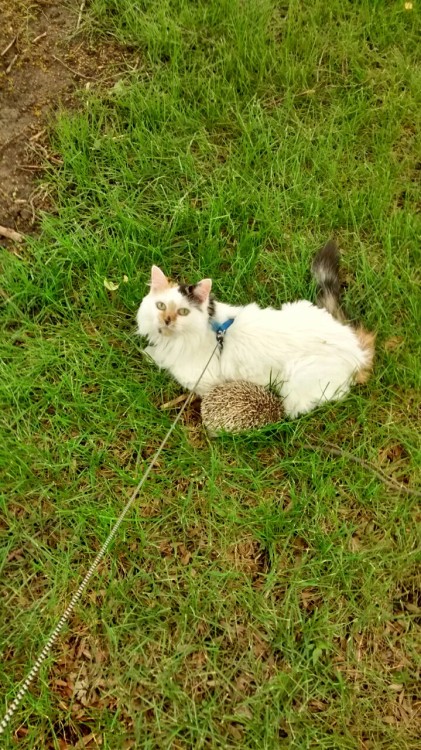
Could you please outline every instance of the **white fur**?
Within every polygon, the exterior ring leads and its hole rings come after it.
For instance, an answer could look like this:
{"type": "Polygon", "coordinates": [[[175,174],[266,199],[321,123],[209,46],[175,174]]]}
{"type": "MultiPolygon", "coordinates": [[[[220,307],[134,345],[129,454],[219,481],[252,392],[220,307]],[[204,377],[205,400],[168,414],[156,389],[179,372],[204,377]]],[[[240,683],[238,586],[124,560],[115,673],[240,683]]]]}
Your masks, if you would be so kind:
{"type": "MultiPolygon", "coordinates": [[[[231,317],[236,319],[226,333],[222,351],[217,351],[196,390],[202,396],[215,385],[225,381],[244,380],[263,386],[273,384],[283,399],[286,414],[292,418],[307,412],[323,402],[340,399],[348,392],[356,372],[367,364],[368,356],[362,349],[352,328],[337,321],[324,309],[305,300],[284,304],[280,310],[269,308],[262,309],[253,303],[240,308],[215,301],[216,312],[214,320],[222,323],[231,317]]],[[[149,345],[145,350],[160,368],[166,369],[186,389],[192,390],[215,346],[216,338],[210,326],[206,298],[195,305],[189,304],[177,288],[161,284],[158,291],[151,286],[151,291],[143,300],[137,313],[138,333],[148,337],[149,345]],[[162,330],[156,305],[157,301],[191,309],[187,317],[178,317],[170,329],[162,330]]]]}

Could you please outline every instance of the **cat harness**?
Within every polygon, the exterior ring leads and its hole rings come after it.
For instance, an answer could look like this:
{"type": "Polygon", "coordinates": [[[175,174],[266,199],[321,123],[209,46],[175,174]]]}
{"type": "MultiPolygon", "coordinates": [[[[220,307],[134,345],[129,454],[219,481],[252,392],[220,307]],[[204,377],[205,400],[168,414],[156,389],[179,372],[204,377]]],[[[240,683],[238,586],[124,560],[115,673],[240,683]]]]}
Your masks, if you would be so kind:
{"type": "Polygon", "coordinates": [[[221,351],[222,351],[225,334],[228,329],[234,322],[234,318],[230,318],[223,323],[219,323],[216,321],[211,321],[211,329],[215,332],[217,341],[219,345],[221,351]]]}

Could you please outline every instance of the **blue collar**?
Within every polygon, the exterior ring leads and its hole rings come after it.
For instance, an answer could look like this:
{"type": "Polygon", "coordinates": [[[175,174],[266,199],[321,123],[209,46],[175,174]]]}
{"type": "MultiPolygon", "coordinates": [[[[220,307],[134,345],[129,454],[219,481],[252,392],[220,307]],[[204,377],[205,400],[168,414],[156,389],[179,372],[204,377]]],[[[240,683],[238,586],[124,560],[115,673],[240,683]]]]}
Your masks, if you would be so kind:
{"type": "Polygon", "coordinates": [[[215,321],[211,321],[211,327],[212,331],[216,334],[216,338],[222,350],[223,340],[226,332],[229,327],[233,324],[235,318],[230,318],[223,323],[219,323],[215,321]]]}
{"type": "Polygon", "coordinates": [[[233,324],[234,320],[233,318],[226,320],[225,322],[221,324],[216,321],[211,321],[211,327],[214,332],[217,333],[222,332],[220,333],[225,333],[228,328],[233,324]]]}

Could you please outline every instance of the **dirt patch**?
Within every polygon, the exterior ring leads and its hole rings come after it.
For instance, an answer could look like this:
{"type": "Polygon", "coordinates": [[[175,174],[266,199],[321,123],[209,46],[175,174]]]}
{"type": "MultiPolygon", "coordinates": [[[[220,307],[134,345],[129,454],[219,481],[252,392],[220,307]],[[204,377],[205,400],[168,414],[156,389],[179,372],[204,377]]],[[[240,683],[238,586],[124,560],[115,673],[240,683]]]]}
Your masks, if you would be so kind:
{"type": "MultiPolygon", "coordinates": [[[[76,90],[113,84],[131,63],[129,50],[120,48],[111,40],[91,41],[83,31],[83,21],[78,30],[78,6],[72,9],[55,0],[3,0],[0,33],[0,224],[25,234],[35,231],[40,210],[52,210],[52,203],[48,185],[41,183],[47,164],[60,164],[60,158],[52,152],[48,140],[48,128],[58,110],[76,106],[80,100],[75,95],[76,90]]],[[[0,237],[0,244],[7,245],[11,241],[0,237]]]]}

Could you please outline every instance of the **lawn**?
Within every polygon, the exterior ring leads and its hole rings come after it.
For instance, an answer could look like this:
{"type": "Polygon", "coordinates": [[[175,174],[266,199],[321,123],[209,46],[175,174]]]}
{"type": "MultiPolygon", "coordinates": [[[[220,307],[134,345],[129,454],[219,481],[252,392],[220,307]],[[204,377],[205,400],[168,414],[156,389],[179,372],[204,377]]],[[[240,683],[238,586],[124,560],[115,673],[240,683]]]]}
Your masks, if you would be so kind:
{"type": "Polygon", "coordinates": [[[193,748],[368,750],[418,748],[421,731],[421,601],[419,497],[392,491],[364,467],[322,451],[323,440],[333,442],[412,488],[420,488],[420,346],[419,155],[415,135],[420,126],[419,11],[400,0],[314,0],[310,2],[265,0],[93,0],[84,11],[83,32],[94,38],[110,34],[132,60],[131,71],[109,87],[81,91],[78,107],[51,124],[51,146],[60,161],[47,172],[56,210],[43,218],[41,232],[15,254],[1,248],[1,561],[1,692],[11,701],[177,412],[160,410],[160,404],[180,394],[180,388],[142,356],[142,343],[135,335],[135,314],[155,262],[172,276],[194,281],[211,275],[217,297],[239,304],[254,300],[265,306],[314,295],[309,268],[315,249],[334,235],[342,248],[346,308],[351,318],[378,332],[374,377],[344,400],[299,419],[248,435],[208,441],[192,408],[181,422],[100,569],[14,719],[4,747],[186,750],[193,748]],[[309,440],[321,447],[311,452],[304,444],[309,440]],[[119,287],[109,292],[105,279],[119,287]]]}

